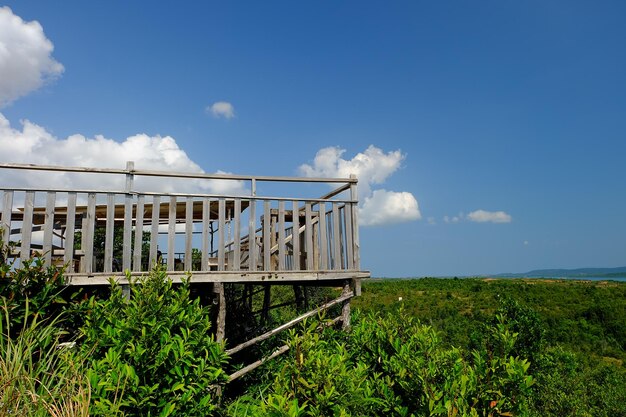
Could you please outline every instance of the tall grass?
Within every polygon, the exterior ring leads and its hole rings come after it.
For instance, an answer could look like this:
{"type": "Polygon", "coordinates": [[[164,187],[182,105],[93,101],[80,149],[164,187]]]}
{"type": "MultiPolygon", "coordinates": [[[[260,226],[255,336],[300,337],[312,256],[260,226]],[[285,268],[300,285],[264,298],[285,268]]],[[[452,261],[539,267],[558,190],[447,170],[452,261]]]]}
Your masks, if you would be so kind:
{"type": "Polygon", "coordinates": [[[47,320],[41,320],[37,314],[28,314],[28,301],[26,305],[27,311],[19,333],[12,336],[10,315],[6,300],[2,298],[2,318],[0,322],[0,416],[30,416],[77,417],[88,416],[90,397],[90,388],[88,380],[82,375],[82,362],[70,348],[59,345],[62,316],[47,320]]]}

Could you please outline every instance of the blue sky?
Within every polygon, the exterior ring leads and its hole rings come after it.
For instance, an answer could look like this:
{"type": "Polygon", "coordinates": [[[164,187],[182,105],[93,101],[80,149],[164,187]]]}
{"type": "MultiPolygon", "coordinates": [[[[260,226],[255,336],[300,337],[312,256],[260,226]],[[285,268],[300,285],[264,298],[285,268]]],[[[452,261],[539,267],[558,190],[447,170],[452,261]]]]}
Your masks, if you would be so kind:
{"type": "MultiPolygon", "coordinates": [[[[99,135],[121,143],[140,133],[149,138],[170,137],[191,161],[207,172],[223,171],[256,175],[301,175],[303,163],[320,172],[314,160],[319,151],[331,147],[345,151],[327,159],[331,167],[353,167],[365,156],[363,201],[373,195],[413,198],[420,206],[387,216],[394,221],[361,227],[362,264],[376,276],[468,275],[558,267],[626,266],[626,39],[626,3],[620,1],[344,2],[58,2],[21,0],[5,2],[5,16],[23,19],[14,25],[17,32],[29,22],[38,21],[44,38],[29,39],[38,45],[39,61],[25,60],[23,65],[39,65],[40,82],[26,79],[29,71],[8,71],[0,52],[0,113],[4,118],[4,140],[16,143],[32,134],[49,137],[54,144],[78,133],[91,142],[99,135]],[[390,164],[378,184],[374,178],[385,157],[390,164]],[[216,115],[211,113],[210,105],[227,102],[216,115]],[[10,92],[15,85],[24,85],[20,92],[10,92]],[[371,145],[381,153],[367,154],[371,145]],[[45,39],[55,47],[46,49],[45,39]]],[[[43,162],[32,146],[16,153],[2,152],[1,161],[43,162]]],[[[16,39],[0,25],[0,45],[16,39]]],[[[71,160],[86,164],[90,160],[78,154],[71,160]]]]}

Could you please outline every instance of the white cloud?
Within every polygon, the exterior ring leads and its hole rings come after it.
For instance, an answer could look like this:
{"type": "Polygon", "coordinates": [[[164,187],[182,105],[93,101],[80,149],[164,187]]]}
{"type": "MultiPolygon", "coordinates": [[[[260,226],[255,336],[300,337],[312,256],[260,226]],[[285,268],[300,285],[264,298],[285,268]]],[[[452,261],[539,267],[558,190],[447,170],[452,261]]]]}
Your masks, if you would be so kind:
{"type": "Polygon", "coordinates": [[[459,214],[455,216],[449,216],[447,215],[443,216],[443,219],[444,223],[458,223],[463,220],[465,219],[465,215],[463,212],[459,212],[459,214]]]}
{"type": "Polygon", "coordinates": [[[371,193],[371,186],[375,184],[382,184],[396,171],[400,168],[401,164],[405,157],[400,150],[392,151],[387,153],[371,144],[366,150],[355,155],[351,160],[342,159],[345,150],[338,147],[329,147],[320,149],[315,156],[312,165],[304,164],[299,167],[299,172],[303,175],[309,177],[334,177],[347,178],[352,174],[356,175],[359,181],[359,192],[360,198],[367,198],[371,193]]]}
{"type": "Polygon", "coordinates": [[[347,151],[338,147],[328,147],[320,149],[316,154],[312,164],[304,164],[299,167],[300,174],[309,177],[315,177],[330,178],[334,177],[347,178],[352,174],[357,175],[360,205],[359,220],[361,225],[368,226],[397,223],[421,219],[418,202],[410,192],[396,192],[383,189],[372,190],[373,185],[383,184],[391,175],[399,169],[406,156],[399,150],[387,152],[387,153],[371,144],[365,151],[357,154],[350,160],[341,157],[347,151]]]}
{"type": "Polygon", "coordinates": [[[214,103],[210,106],[206,108],[207,113],[211,114],[217,118],[223,118],[230,119],[235,116],[234,108],[232,104],[228,102],[223,101],[219,101],[214,103]]]}
{"type": "Polygon", "coordinates": [[[25,22],[18,16],[14,15],[10,7],[0,7],[0,107],[8,104],[14,100],[35,90],[47,82],[61,75],[64,69],[63,65],[53,59],[51,55],[54,47],[51,41],[45,37],[42,26],[36,21],[25,22]]]}
{"type": "MultiPolygon", "coordinates": [[[[99,168],[125,168],[127,160],[135,161],[135,169],[166,171],[203,173],[202,168],[197,164],[179,147],[174,138],[167,136],[151,136],[144,134],[139,134],[126,138],[122,142],[100,136],[89,138],[79,134],[72,135],[64,139],[57,138],[44,128],[26,120],[22,122],[22,130],[13,128],[8,120],[0,112],[0,147],[3,151],[0,155],[0,162],[24,163],[69,166],[81,166],[99,168]]],[[[4,182],[10,178],[13,185],[21,184],[33,186],[44,185],[53,185],[60,188],[94,188],[94,182],[100,187],[122,188],[124,179],[120,176],[102,175],[79,176],[65,173],[30,173],[26,176],[23,171],[12,172],[1,170],[0,177],[4,182]]],[[[199,192],[240,195],[247,194],[244,185],[241,181],[218,180],[172,180],[164,183],[162,179],[137,177],[136,189],[145,190],[157,188],[165,192],[199,192]]]]}
{"type": "Polygon", "coordinates": [[[486,222],[497,223],[509,223],[512,221],[512,217],[508,214],[503,211],[499,211],[493,212],[482,210],[477,210],[468,214],[467,217],[470,221],[482,223],[486,222]]]}
{"type": "Polygon", "coordinates": [[[372,195],[364,200],[362,205],[359,210],[359,221],[362,226],[373,226],[399,223],[421,219],[418,203],[414,196],[408,192],[395,192],[382,189],[374,190],[372,195]]]}

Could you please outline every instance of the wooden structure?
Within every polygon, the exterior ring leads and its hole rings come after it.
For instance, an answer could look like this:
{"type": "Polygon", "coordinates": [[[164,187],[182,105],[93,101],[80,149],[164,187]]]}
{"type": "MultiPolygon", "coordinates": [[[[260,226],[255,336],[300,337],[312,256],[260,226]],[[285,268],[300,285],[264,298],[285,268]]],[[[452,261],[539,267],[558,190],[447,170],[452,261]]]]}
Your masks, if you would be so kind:
{"type": "Polygon", "coordinates": [[[219,296],[218,337],[222,337],[225,317],[223,283],[280,283],[333,285],[344,287],[342,302],[349,307],[349,298],[360,292],[360,279],[368,277],[369,273],[360,269],[359,240],[357,213],[357,179],[248,176],[136,170],[130,161],[125,169],[99,169],[18,164],[0,164],[0,178],[23,178],[26,170],[32,175],[73,176],[76,183],[90,183],[90,179],[98,176],[97,183],[117,186],[68,189],[47,186],[15,187],[3,180],[0,184],[0,237],[4,242],[15,241],[11,255],[17,263],[39,251],[47,264],[65,264],[69,284],[82,286],[107,284],[111,276],[123,285],[127,283],[127,276],[143,276],[155,262],[162,262],[175,283],[191,272],[191,283],[212,283],[219,296]],[[195,189],[210,189],[215,182],[237,184],[239,190],[246,190],[244,195],[211,194],[200,192],[163,192],[163,184],[184,180],[185,189],[192,189],[189,184],[199,184],[195,189]],[[292,196],[310,188],[312,183],[332,185],[333,190],[318,198],[292,196]],[[276,196],[258,195],[259,186],[270,189],[286,186],[292,194],[276,196]],[[152,179],[140,184],[139,179],[152,179]]]}

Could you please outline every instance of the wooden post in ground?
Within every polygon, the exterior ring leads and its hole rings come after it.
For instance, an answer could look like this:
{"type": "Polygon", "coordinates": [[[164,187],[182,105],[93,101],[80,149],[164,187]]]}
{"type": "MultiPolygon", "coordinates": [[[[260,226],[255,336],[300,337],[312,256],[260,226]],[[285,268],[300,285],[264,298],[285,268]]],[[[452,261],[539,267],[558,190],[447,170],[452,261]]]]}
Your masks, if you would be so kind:
{"type": "Polygon", "coordinates": [[[267,324],[269,320],[269,311],[271,304],[271,284],[270,286],[269,284],[265,286],[264,291],[264,296],[261,321],[263,324],[267,324]]]}
{"type": "Polygon", "coordinates": [[[218,311],[216,323],[216,341],[219,343],[224,341],[225,337],[225,331],[226,309],[226,303],[224,291],[224,283],[214,283],[214,292],[218,298],[218,311]]]}
{"type": "MultiPolygon", "coordinates": [[[[342,324],[342,329],[347,331],[350,327],[350,299],[343,302],[341,318],[342,324]]],[[[345,280],[342,293],[342,296],[348,296],[352,291],[349,280],[345,280]]]]}

